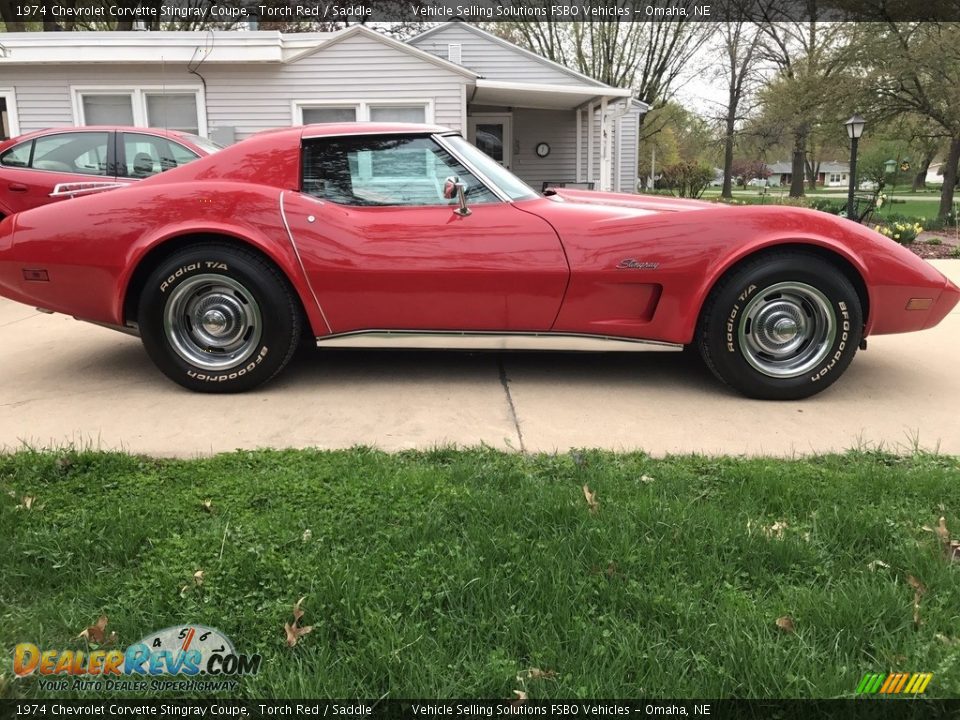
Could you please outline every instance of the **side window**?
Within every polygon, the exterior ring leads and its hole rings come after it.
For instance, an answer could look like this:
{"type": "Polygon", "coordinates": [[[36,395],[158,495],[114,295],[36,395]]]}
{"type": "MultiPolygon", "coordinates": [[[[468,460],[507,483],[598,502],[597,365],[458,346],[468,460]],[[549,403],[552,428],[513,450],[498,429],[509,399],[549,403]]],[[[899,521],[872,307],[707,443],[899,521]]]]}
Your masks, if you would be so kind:
{"type": "Polygon", "coordinates": [[[121,175],[133,178],[145,178],[190,162],[198,157],[194,152],[179,144],[161,137],[135,133],[123,133],[124,165],[121,169],[121,175]]]}
{"type": "Polygon", "coordinates": [[[80,132],[78,133],[59,133],[35,139],[31,168],[96,176],[107,176],[107,151],[109,134],[105,132],[80,132]]]}
{"type": "Polygon", "coordinates": [[[0,165],[26,168],[29,164],[30,157],[33,141],[31,140],[17,145],[6,150],[0,157],[0,165]]]}
{"type": "Polygon", "coordinates": [[[473,203],[497,203],[497,198],[462,165],[429,137],[362,137],[309,138],[303,145],[303,192],[341,204],[363,206],[407,206],[452,205],[457,201],[443,198],[444,180],[455,175],[467,186],[467,199],[473,203]]]}

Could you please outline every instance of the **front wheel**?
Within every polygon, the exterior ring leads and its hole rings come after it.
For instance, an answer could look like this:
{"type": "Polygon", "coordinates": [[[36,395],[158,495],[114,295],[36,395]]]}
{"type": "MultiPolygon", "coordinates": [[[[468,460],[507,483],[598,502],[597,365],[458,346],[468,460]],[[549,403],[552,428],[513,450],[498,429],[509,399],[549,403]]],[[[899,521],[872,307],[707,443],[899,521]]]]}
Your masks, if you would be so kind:
{"type": "Polygon", "coordinates": [[[167,376],[188,389],[204,392],[242,392],[267,381],[283,369],[295,350],[301,334],[301,316],[298,305],[287,283],[274,266],[255,253],[223,243],[205,243],[176,253],[159,265],[148,278],[141,294],[138,320],[142,341],[149,356],[167,376]]]}
{"type": "Polygon", "coordinates": [[[698,326],[696,343],[705,362],[717,377],[747,396],[762,399],[790,400],[808,397],[830,386],[848,368],[862,338],[863,320],[860,300],[849,279],[832,264],[811,254],[793,251],[766,255],[746,263],[721,280],[708,297],[698,326]]]}

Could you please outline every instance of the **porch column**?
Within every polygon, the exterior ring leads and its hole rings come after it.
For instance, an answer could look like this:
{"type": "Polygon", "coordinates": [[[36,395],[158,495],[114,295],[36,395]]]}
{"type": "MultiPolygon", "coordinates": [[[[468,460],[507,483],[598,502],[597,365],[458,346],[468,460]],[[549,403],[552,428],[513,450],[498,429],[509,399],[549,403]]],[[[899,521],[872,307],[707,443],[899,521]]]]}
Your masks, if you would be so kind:
{"type": "Polygon", "coordinates": [[[609,130],[609,121],[607,115],[607,100],[605,97],[601,99],[600,108],[600,178],[599,189],[605,191],[610,191],[610,144],[611,136],[609,130]]]}
{"type": "Polygon", "coordinates": [[[594,154],[594,106],[591,101],[587,106],[587,121],[588,125],[587,130],[587,182],[592,182],[594,178],[593,160],[594,154]]]}
{"type": "Polygon", "coordinates": [[[581,184],[584,181],[582,167],[582,108],[578,107],[575,109],[576,117],[576,181],[581,184]]]}

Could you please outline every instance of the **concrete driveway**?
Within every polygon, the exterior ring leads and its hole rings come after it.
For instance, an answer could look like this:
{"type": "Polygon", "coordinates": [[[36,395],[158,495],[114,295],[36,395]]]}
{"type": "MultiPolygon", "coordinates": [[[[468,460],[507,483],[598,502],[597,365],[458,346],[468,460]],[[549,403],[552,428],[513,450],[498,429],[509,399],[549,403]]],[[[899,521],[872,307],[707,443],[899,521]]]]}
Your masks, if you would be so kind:
{"type": "MultiPolygon", "coordinates": [[[[868,352],[859,354],[843,378],[828,391],[806,401],[787,403],[752,401],[731,393],[713,380],[696,359],[678,353],[606,354],[480,354],[383,351],[329,351],[296,360],[278,380],[252,394],[227,396],[193,394],[170,382],[156,370],[134,338],[0,299],[0,447],[82,445],[164,456],[192,456],[242,448],[297,447],[343,448],[362,443],[389,450],[447,444],[492,446],[534,452],[596,446],[617,449],[642,449],[655,455],[680,452],[791,455],[869,446],[904,451],[916,446],[960,455],[960,309],[934,329],[914,334],[871,338],[868,352]]],[[[960,283],[960,260],[933,263],[960,283]]]]}

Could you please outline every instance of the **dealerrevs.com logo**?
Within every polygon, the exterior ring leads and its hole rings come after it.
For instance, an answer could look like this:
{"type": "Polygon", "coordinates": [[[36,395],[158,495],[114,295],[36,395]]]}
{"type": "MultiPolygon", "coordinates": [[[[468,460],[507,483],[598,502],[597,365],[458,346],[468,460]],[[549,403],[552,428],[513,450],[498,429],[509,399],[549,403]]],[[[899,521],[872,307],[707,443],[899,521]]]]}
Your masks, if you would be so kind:
{"type": "Polygon", "coordinates": [[[124,650],[103,648],[82,650],[58,649],[43,649],[32,643],[19,643],[14,650],[14,675],[21,678],[37,675],[42,690],[143,691],[173,690],[180,691],[232,691],[239,685],[237,677],[257,675],[262,659],[261,654],[242,654],[237,652],[231,640],[216,629],[200,625],[172,626],[148,635],[124,650]]]}

